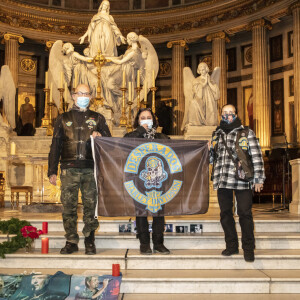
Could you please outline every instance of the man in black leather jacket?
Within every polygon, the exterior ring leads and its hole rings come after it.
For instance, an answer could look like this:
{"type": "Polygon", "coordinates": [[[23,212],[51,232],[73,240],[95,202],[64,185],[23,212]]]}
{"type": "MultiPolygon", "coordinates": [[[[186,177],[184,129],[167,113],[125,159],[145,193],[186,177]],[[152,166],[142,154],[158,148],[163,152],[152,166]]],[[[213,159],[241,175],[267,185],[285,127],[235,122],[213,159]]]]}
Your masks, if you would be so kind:
{"type": "Polygon", "coordinates": [[[77,231],[77,219],[78,191],[81,190],[83,207],[83,220],[84,224],[83,233],[85,237],[85,254],[96,254],[95,242],[95,231],[99,225],[98,220],[94,218],[94,214],[97,201],[97,193],[94,175],[94,164],[92,155],[91,142],[90,136],[101,136],[110,137],[111,135],[104,116],[96,112],[92,111],[88,108],[91,97],[90,88],[86,85],[79,85],[76,89],[73,95],[74,105],[70,111],[64,113],[58,117],[55,125],[53,137],[49,155],[48,168],[48,174],[50,183],[56,185],[58,166],[60,160],[61,175],[60,173],[61,185],[61,201],[63,205],[63,223],[66,234],[66,245],[60,251],[61,254],[70,254],[78,250],[79,237],[77,231]]]}

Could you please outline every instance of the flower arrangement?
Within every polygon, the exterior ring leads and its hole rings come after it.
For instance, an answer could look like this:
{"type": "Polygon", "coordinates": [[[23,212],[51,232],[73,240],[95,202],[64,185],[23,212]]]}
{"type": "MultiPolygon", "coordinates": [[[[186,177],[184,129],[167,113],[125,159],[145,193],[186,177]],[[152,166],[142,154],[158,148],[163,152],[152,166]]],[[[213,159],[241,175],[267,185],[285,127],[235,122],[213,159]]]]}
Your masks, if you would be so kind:
{"type": "Polygon", "coordinates": [[[33,226],[25,226],[21,228],[21,233],[24,238],[25,238],[26,242],[25,248],[28,253],[31,249],[34,239],[40,238],[39,237],[42,233],[43,235],[43,231],[41,230],[37,230],[37,228],[33,226]]]}

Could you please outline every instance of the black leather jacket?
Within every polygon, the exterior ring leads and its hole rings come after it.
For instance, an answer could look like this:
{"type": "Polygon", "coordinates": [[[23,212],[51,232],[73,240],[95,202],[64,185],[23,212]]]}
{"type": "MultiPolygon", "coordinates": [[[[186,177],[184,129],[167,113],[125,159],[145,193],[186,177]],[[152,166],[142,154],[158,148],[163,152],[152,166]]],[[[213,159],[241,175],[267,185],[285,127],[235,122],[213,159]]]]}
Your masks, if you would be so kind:
{"type": "Polygon", "coordinates": [[[70,168],[93,168],[94,164],[93,161],[90,136],[94,130],[101,133],[101,136],[110,137],[111,135],[104,116],[88,109],[84,112],[79,110],[75,105],[70,111],[59,116],[55,124],[52,142],[50,149],[48,164],[48,176],[55,175],[57,174],[59,159],[61,163],[61,169],[70,168]]]}

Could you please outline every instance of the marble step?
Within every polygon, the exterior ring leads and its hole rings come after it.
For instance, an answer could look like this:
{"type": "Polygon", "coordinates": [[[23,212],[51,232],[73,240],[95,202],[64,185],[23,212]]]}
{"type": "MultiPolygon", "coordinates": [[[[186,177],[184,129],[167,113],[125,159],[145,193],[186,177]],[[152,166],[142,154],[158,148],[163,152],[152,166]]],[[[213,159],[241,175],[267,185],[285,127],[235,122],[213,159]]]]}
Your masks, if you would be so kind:
{"type": "Polygon", "coordinates": [[[25,253],[24,249],[19,249],[18,251],[12,254],[7,254],[5,259],[1,259],[1,268],[8,269],[24,268],[45,269],[55,269],[64,271],[70,269],[80,269],[93,270],[97,269],[102,270],[112,270],[112,264],[120,264],[120,269],[125,270],[125,257],[127,250],[102,249],[95,255],[85,255],[84,250],[80,249],[79,251],[69,255],[63,255],[59,253],[59,249],[49,249],[49,254],[41,254],[41,250],[36,249],[30,253],[25,253]]]}
{"type": "Polygon", "coordinates": [[[195,294],[122,294],[118,299],[127,300],[154,300],[152,299],[159,300],[181,300],[186,299],[193,300],[197,300],[201,299],[206,300],[252,300],[255,298],[255,300],[299,300],[299,294],[255,294],[255,296],[253,294],[195,294]]]}
{"type": "Polygon", "coordinates": [[[172,250],[170,255],[165,255],[155,254],[148,256],[140,255],[138,250],[97,249],[97,255],[85,255],[82,247],[79,252],[68,255],[61,255],[58,249],[50,249],[49,254],[44,254],[38,249],[31,253],[25,253],[23,248],[13,254],[6,255],[5,259],[1,261],[1,268],[30,268],[33,266],[38,269],[49,268],[49,269],[56,268],[60,270],[77,269],[84,269],[88,270],[97,269],[102,269],[111,270],[112,264],[119,263],[122,270],[128,269],[137,270],[164,270],[162,269],[174,270],[178,269],[185,270],[193,270],[197,269],[210,270],[228,270],[233,269],[238,270],[247,270],[245,269],[258,270],[271,269],[276,270],[287,269],[294,270],[300,268],[300,250],[255,250],[256,257],[255,262],[251,263],[244,262],[243,253],[241,250],[239,255],[235,255],[231,257],[223,257],[220,250],[172,250]]]}
{"type": "MultiPolygon", "coordinates": [[[[217,233],[211,233],[195,234],[189,233],[185,234],[173,233],[165,233],[165,245],[170,249],[223,249],[225,245],[224,234],[216,232],[217,233]]],[[[278,232],[274,233],[255,233],[256,243],[256,249],[300,249],[300,233],[283,233],[278,232]]],[[[95,243],[97,248],[118,249],[139,249],[139,243],[134,233],[97,233],[95,243]]],[[[64,232],[49,232],[48,234],[41,237],[49,237],[49,248],[62,248],[65,244],[64,232]]],[[[80,232],[80,240],[79,245],[82,249],[84,246],[84,238],[80,232]]],[[[41,248],[41,240],[39,239],[35,241],[35,248],[41,248]]],[[[0,235],[0,242],[6,240],[6,235],[0,235]]]]}
{"type": "Polygon", "coordinates": [[[178,270],[170,272],[170,270],[127,270],[123,272],[123,277],[121,287],[121,292],[125,294],[149,294],[147,293],[155,294],[168,293],[172,290],[172,294],[221,294],[248,293],[259,294],[300,293],[300,270],[264,270],[263,272],[259,270],[178,270]]]}
{"type": "MultiPolygon", "coordinates": [[[[300,220],[296,219],[288,220],[283,220],[280,219],[276,220],[254,220],[256,232],[300,232],[300,220]]],[[[203,232],[223,232],[219,219],[213,220],[207,220],[199,218],[190,218],[190,219],[174,217],[166,217],[166,224],[173,224],[173,231],[175,232],[176,226],[188,226],[188,230],[190,230],[190,224],[202,224],[203,228],[203,232]]],[[[119,225],[128,223],[131,218],[125,217],[116,219],[109,218],[105,219],[101,218],[99,219],[100,225],[98,231],[101,232],[119,232],[119,225]]],[[[48,220],[48,225],[49,231],[64,231],[63,225],[61,220],[48,220]]],[[[42,222],[47,221],[47,219],[42,220],[29,220],[32,225],[40,229],[42,228],[42,222]]],[[[83,222],[79,220],[78,225],[78,231],[82,231],[83,226],[83,222]]],[[[240,233],[240,227],[241,226],[237,225],[237,229],[240,233]]],[[[238,223],[238,218],[236,218],[236,222],[238,223]]]]}
{"type": "MultiPolygon", "coordinates": [[[[119,300],[151,300],[178,300],[187,299],[192,300],[196,299],[219,300],[253,300],[294,300],[299,299],[300,287],[300,270],[266,270],[262,271],[256,270],[176,270],[176,272],[168,270],[140,271],[142,270],[122,270],[122,276],[121,292],[119,296],[119,300]]],[[[33,273],[48,274],[55,274],[59,269],[18,268],[14,269],[8,269],[0,267],[0,274],[29,274],[33,273]]],[[[111,270],[95,269],[71,269],[63,270],[65,274],[84,275],[107,275],[111,274],[111,270]]]]}

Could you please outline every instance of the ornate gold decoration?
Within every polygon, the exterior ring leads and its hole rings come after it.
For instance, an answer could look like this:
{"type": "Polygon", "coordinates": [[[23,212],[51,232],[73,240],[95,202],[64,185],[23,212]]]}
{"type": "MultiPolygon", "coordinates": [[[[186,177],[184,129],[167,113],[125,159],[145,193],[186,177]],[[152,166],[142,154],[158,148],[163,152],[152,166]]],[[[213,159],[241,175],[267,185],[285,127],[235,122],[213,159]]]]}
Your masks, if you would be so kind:
{"type": "Polygon", "coordinates": [[[104,106],[103,105],[104,98],[102,97],[101,86],[101,68],[108,62],[110,62],[110,60],[106,59],[104,55],[101,52],[101,50],[98,50],[98,54],[95,56],[91,62],[96,66],[97,70],[97,79],[98,77],[97,84],[97,92],[96,96],[93,100],[94,104],[96,108],[100,105],[100,106],[104,106]]]}
{"type": "Polygon", "coordinates": [[[36,68],[36,62],[30,58],[25,58],[21,60],[20,64],[23,71],[28,72],[33,72],[36,68]]]}
{"type": "Polygon", "coordinates": [[[206,40],[208,42],[210,42],[214,40],[215,39],[225,39],[225,40],[227,43],[231,41],[229,39],[225,32],[221,31],[221,32],[214,33],[207,35],[206,40]]]}
{"type": "Polygon", "coordinates": [[[246,61],[250,63],[251,65],[253,61],[252,57],[253,57],[252,55],[253,51],[253,47],[249,47],[246,51],[244,55],[245,55],[245,57],[246,61]]]}
{"type": "Polygon", "coordinates": [[[52,114],[52,112],[51,106],[53,106],[54,105],[51,100],[53,99],[49,99],[50,89],[48,88],[44,88],[45,96],[45,107],[44,116],[42,119],[42,123],[41,127],[43,128],[47,128],[47,136],[52,136],[53,134],[52,114]]]}
{"type": "Polygon", "coordinates": [[[290,10],[293,11],[295,9],[300,8],[300,1],[298,0],[298,1],[294,3],[290,6],[290,10]]]}
{"type": "Polygon", "coordinates": [[[169,63],[165,61],[160,61],[159,66],[159,76],[162,77],[166,77],[170,75],[171,71],[171,67],[170,63],[169,63]]]}
{"type": "Polygon", "coordinates": [[[184,40],[177,40],[175,41],[171,41],[167,43],[167,47],[170,48],[171,48],[175,45],[180,45],[181,47],[185,47],[185,50],[188,50],[189,49],[186,41],[184,40]]]}
{"type": "MultiPolygon", "coordinates": [[[[258,1],[254,2],[250,0],[241,0],[230,1],[212,0],[199,3],[160,11],[140,13],[118,14],[114,14],[114,18],[119,20],[121,32],[125,35],[139,27],[139,33],[146,36],[153,35],[166,35],[173,34],[177,32],[184,32],[206,27],[212,26],[240,18],[257,14],[263,9],[273,6],[284,0],[258,1]],[[213,5],[217,3],[219,4],[215,10],[213,5]]],[[[83,15],[82,12],[64,11],[53,8],[46,8],[22,3],[10,0],[0,1],[0,22],[11,26],[15,28],[25,28],[34,31],[51,32],[60,35],[72,35],[77,37],[85,32],[90,20],[92,17],[92,12],[83,15]]],[[[34,36],[29,32],[29,37],[34,36]]],[[[265,15],[269,14],[265,9],[265,15]]]]}
{"type": "Polygon", "coordinates": [[[47,41],[46,42],[46,50],[49,51],[50,51],[52,47],[55,42],[53,41],[49,41],[51,40],[47,41]]]}
{"type": "Polygon", "coordinates": [[[255,27],[265,27],[270,30],[272,29],[272,26],[270,22],[262,18],[263,19],[259,19],[252,22],[247,26],[247,30],[251,30],[255,27]]]}
{"type": "Polygon", "coordinates": [[[17,40],[20,43],[24,43],[24,37],[23,39],[22,35],[10,33],[5,33],[4,36],[4,40],[9,41],[11,39],[17,40]]]}
{"type": "Polygon", "coordinates": [[[122,114],[120,118],[119,128],[120,127],[127,127],[127,123],[126,110],[126,102],[125,97],[127,89],[126,87],[121,87],[120,89],[122,92],[122,114]]]}

